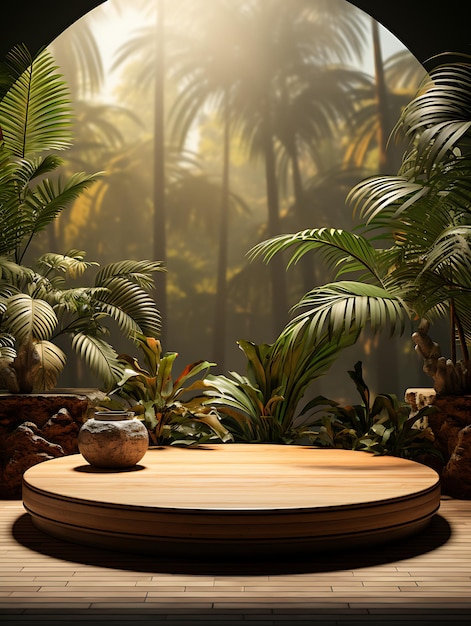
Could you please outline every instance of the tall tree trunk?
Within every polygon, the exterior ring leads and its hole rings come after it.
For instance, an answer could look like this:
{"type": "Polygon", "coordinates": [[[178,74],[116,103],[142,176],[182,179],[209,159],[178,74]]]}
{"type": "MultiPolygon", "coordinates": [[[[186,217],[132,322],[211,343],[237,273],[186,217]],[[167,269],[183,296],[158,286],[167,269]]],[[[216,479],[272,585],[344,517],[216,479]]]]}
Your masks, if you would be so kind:
{"type": "MultiPolygon", "coordinates": [[[[272,237],[281,233],[279,211],[279,200],[275,161],[275,156],[273,144],[273,136],[271,130],[268,110],[265,116],[264,131],[264,148],[268,217],[268,237],[272,237]]],[[[283,258],[281,254],[277,254],[271,259],[269,265],[270,269],[273,330],[275,338],[281,332],[287,321],[287,313],[288,307],[286,284],[286,276],[283,258]]]]}
{"type": "MultiPolygon", "coordinates": [[[[379,26],[376,20],[371,19],[374,59],[377,112],[378,117],[377,136],[379,159],[379,173],[383,175],[392,174],[386,146],[389,133],[387,91],[384,73],[384,67],[380,39],[379,26]]],[[[379,360],[377,370],[377,392],[382,393],[389,390],[401,395],[402,390],[398,390],[399,382],[398,357],[397,353],[399,345],[397,340],[391,339],[388,343],[376,351],[379,360]],[[387,367],[384,366],[387,361],[387,367]]]]}
{"type": "MultiPolygon", "coordinates": [[[[167,253],[166,230],[165,181],[165,145],[164,122],[164,94],[165,56],[164,35],[165,0],[158,0],[157,6],[156,29],[156,54],[154,120],[154,204],[153,245],[154,260],[161,261],[166,265],[167,253]]],[[[155,278],[155,299],[162,318],[162,326],[160,338],[164,351],[166,350],[168,331],[167,281],[166,272],[157,272],[155,278]]]]}
{"type": "Polygon", "coordinates": [[[223,157],[222,188],[219,222],[217,281],[215,304],[214,333],[214,344],[213,349],[214,359],[220,371],[224,371],[225,363],[226,324],[227,316],[227,277],[229,204],[230,182],[229,184],[230,162],[230,110],[229,91],[227,88],[225,96],[223,157]]]}
{"type": "MultiPolygon", "coordinates": [[[[306,226],[303,222],[305,203],[305,197],[298,156],[295,137],[293,137],[290,148],[292,171],[293,186],[295,201],[295,212],[299,220],[299,228],[305,228],[306,226]]],[[[313,261],[311,255],[304,255],[299,262],[302,278],[303,292],[306,293],[312,289],[314,281],[313,261]]]]}
{"type": "Polygon", "coordinates": [[[386,86],[380,39],[379,26],[376,20],[372,19],[372,32],[374,59],[375,87],[378,119],[377,132],[377,138],[379,158],[379,173],[383,175],[391,174],[390,165],[386,148],[389,132],[389,120],[387,90],[386,86]]]}

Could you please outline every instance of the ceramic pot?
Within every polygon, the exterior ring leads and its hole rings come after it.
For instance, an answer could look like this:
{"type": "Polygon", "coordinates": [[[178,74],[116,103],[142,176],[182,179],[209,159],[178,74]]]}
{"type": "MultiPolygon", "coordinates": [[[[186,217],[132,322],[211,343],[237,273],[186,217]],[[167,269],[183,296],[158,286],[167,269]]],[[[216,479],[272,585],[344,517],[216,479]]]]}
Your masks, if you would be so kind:
{"type": "Polygon", "coordinates": [[[93,418],[89,419],[81,426],[78,436],[78,445],[79,451],[88,463],[93,466],[104,468],[123,469],[133,467],[140,461],[147,451],[149,443],[148,430],[141,421],[134,417],[134,413],[122,411],[114,412],[96,412],[93,418]]]}

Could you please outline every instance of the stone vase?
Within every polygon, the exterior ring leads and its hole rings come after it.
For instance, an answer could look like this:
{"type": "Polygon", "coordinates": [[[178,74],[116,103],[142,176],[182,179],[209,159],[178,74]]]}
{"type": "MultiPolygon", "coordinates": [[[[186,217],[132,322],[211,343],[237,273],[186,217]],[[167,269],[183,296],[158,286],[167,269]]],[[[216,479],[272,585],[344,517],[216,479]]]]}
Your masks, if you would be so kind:
{"type": "Polygon", "coordinates": [[[78,444],[79,452],[90,465],[101,468],[124,469],[133,467],[144,457],[149,445],[149,439],[147,427],[131,413],[124,411],[104,412],[95,412],[94,416],[83,424],[78,435],[78,444]]]}

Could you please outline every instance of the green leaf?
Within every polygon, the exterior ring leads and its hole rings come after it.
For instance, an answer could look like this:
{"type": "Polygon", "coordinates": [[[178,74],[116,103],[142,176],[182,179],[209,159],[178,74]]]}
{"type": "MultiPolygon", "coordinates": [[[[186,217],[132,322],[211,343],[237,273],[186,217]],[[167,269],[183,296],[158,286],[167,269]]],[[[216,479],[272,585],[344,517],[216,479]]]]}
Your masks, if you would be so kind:
{"type": "Polygon", "coordinates": [[[59,376],[63,370],[66,363],[66,357],[63,351],[57,346],[47,341],[35,342],[35,348],[40,360],[40,368],[36,374],[34,388],[40,390],[48,390],[55,387],[59,376]]]}
{"type": "Polygon", "coordinates": [[[121,377],[122,373],[122,369],[116,352],[107,342],[97,337],[88,335],[84,333],[77,333],[72,340],[72,347],[83,360],[88,367],[102,380],[105,387],[110,388],[114,386],[121,377]]]}
{"type": "MultiPolygon", "coordinates": [[[[63,150],[71,145],[71,121],[72,113],[70,94],[62,75],[58,73],[52,56],[45,48],[28,66],[9,88],[0,102],[0,121],[6,146],[16,157],[23,158],[28,155],[47,150],[63,150]]],[[[26,50],[17,48],[9,58],[12,68],[24,67],[26,50]]]]}
{"type": "Polygon", "coordinates": [[[35,300],[26,294],[20,293],[9,298],[7,306],[5,327],[10,333],[14,335],[19,342],[23,343],[33,339],[42,340],[46,340],[50,339],[58,323],[56,315],[52,307],[46,302],[42,300],[35,300]]]}

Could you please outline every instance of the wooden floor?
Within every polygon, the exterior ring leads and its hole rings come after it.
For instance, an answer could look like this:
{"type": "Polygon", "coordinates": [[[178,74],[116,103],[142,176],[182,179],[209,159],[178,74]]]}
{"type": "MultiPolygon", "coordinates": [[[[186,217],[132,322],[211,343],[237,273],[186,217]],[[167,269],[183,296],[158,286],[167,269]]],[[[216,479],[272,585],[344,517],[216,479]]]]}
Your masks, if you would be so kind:
{"type": "Polygon", "coordinates": [[[51,538],[35,528],[20,501],[0,501],[0,625],[5,626],[67,624],[108,624],[115,626],[147,624],[256,626],[321,625],[406,624],[425,625],[468,623],[471,615],[471,501],[442,500],[440,511],[422,536],[409,538],[400,543],[379,549],[328,555],[311,560],[280,563],[276,561],[252,562],[213,565],[209,563],[194,564],[88,548],[51,538]]]}
{"type": "Polygon", "coordinates": [[[126,626],[145,624],[181,626],[205,625],[250,626],[359,626],[363,624],[424,626],[469,623],[471,616],[471,502],[442,498],[439,511],[424,531],[386,545],[339,551],[303,558],[275,558],[230,560],[199,561],[133,554],[87,547],[51,537],[34,526],[21,501],[0,501],[0,626],[75,624],[126,626]]]}
{"type": "Polygon", "coordinates": [[[35,465],[23,475],[23,503],[38,528],[59,538],[93,546],[170,556],[181,555],[196,558],[240,556],[263,558],[276,554],[278,558],[362,545],[368,548],[385,540],[397,540],[424,529],[440,508],[440,487],[438,474],[428,466],[392,456],[376,456],[366,452],[268,444],[204,445],[196,449],[170,446],[150,449],[135,468],[123,470],[98,468],[89,465],[80,454],[66,456],[35,465]]]}

